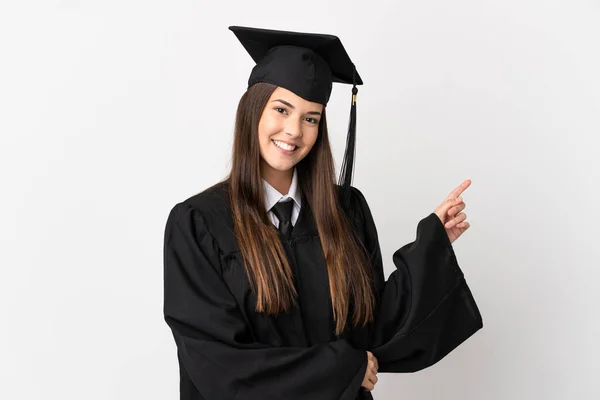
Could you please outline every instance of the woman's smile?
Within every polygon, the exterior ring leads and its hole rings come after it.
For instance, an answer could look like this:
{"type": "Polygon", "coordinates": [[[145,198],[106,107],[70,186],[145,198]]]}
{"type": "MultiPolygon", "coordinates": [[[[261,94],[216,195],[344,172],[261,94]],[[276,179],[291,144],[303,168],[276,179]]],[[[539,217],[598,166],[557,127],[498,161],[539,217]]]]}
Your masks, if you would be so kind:
{"type": "Polygon", "coordinates": [[[298,146],[290,145],[284,142],[276,140],[272,140],[275,146],[282,154],[287,155],[293,155],[296,149],[298,149],[298,146]]]}

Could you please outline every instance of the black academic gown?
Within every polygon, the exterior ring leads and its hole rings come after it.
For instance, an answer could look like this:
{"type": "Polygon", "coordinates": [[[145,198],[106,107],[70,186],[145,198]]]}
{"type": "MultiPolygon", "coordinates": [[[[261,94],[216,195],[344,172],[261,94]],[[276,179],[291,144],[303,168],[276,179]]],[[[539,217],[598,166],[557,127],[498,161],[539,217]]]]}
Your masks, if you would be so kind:
{"type": "Polygon", "coordinates": [[[350,219],[360,239],[369,251],[374,278],[377,309],[375,322],[366,327],[348,328],[340,338],[335,337],[326,266],[320,242],[309,205],[304,201],[290,241],[281,237],[290,261],[299,297],[299,306],[288,314],[274,317],[255,312],[256,297],[252,292],[233,233],[232,217],[228,202],[228,183],[220,183],[174,206],[166,222],[164,256],[164,318],[174,334],[180,370],[180,394],[182,400],[343,400],[372,399],[372,394],[361,388],[367,364],[367,349],[378,358],[380,372],[414,372],[433,365],[482,327],[482,318],[460,268],[442,223],[434,213],[419,221],[416,240],[398,249],[392,256],[396,269],[385,281],[376,228],[366,200],[358,189],[352,188],[350,219]]]}

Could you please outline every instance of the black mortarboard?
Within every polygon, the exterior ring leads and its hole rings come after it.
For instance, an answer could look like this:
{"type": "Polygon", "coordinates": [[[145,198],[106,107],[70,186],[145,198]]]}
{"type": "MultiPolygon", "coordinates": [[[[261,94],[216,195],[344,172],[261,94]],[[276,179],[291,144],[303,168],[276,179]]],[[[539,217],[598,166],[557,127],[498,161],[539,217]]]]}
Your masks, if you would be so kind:
{"type": "Polygon", "coordinates": [[[229,26],[256,63],[249,77],[248,87],[259,82],[271,83],[289,90],[306,100],[326,105],[330,97],[333,82],[353,84],[350,120],[344,157],[340,174],[339,183],[343,189],[344,205],[348,205],[349,193],[352,177],[355,148],[356,122],[356,95],[358,90],[355,86],[363,83],[339,38],[333,35],[272,30],[234,26],[229,26]]]}

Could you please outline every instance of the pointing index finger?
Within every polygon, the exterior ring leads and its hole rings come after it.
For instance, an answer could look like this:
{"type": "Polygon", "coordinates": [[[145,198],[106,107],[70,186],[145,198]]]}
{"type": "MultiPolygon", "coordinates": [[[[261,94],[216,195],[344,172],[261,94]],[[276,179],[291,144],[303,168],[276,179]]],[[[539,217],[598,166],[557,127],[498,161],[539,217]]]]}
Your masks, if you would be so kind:
{"type": "Polygon", "coordinates": [[[453,199],[459,197],[462,193],[465,190],[470,186],[471,182],[472,181],[468,179],[464,181],[463,181],[459,186],[452,191],[448,197],[448,199],[453,199]]]}

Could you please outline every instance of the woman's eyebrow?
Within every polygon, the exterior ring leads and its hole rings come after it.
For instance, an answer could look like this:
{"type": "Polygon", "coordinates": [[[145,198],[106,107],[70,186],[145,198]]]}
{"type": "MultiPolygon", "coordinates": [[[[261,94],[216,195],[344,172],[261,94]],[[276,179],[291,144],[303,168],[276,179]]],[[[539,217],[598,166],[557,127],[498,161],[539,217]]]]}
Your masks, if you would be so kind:
{"type": "MultiPolygon", "coordinates": [[[[273,102],[280,102],[285,105],[292,109],[295,109],[295,107],[290,103],[284,100],[280,99],[277,99],[272,101],[273,102]]],[[[314,111],[309,111],[311,112],[307,112],[307,114],[312,115],[316,115],[320,116],[321,114],[320,112],[314,111]]]]}

